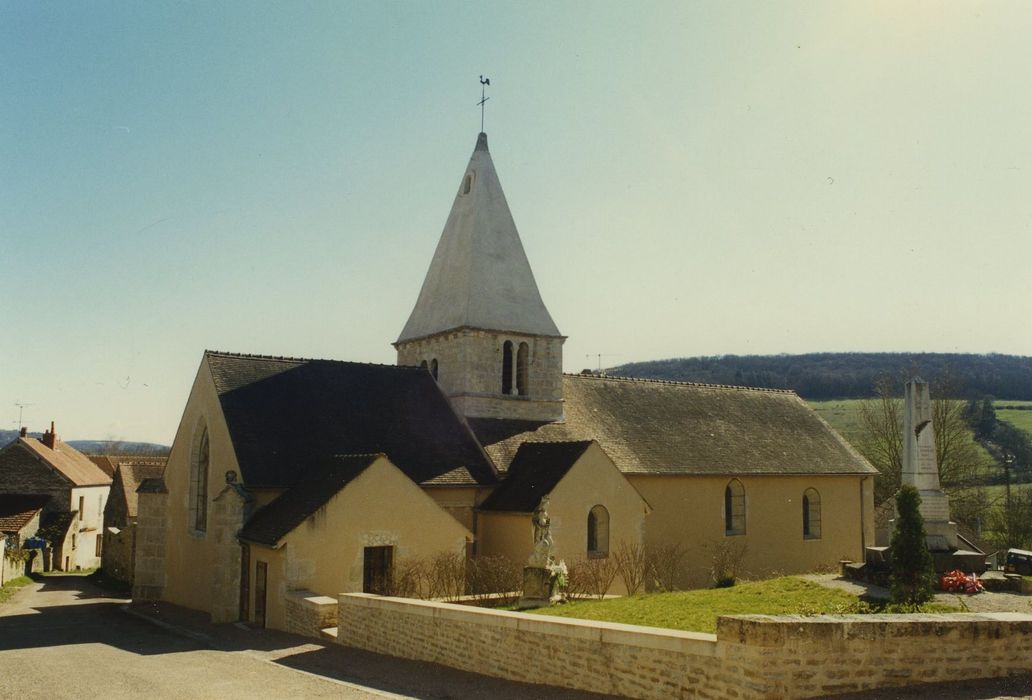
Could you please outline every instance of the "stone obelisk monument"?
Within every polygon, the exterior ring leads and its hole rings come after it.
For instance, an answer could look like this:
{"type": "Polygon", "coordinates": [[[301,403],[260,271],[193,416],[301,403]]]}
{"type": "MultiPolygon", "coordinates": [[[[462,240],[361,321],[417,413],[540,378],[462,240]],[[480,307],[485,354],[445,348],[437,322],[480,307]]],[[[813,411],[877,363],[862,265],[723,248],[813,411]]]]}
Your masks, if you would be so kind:
{"type": "Polygon", "coordinates": [[[902,484],[914,486],[919,492],[921,500],[920,511],[923,518],[931,550],[958,549],[957,529],[955,523],[950,522],[948,498],[941,488],[938,469],[929,384],[916,376],[906,384],[903,435],[902,484]]]}

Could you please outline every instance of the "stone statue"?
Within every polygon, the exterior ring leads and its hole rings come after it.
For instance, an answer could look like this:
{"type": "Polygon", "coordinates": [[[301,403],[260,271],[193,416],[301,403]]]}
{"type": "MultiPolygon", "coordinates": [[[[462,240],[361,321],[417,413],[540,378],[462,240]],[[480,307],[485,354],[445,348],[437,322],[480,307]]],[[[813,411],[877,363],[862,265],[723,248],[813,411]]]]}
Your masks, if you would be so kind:
{"type": "Polygon", "coordinates": [[[532,521],[534,525],[534,540],[536,545],[542,542],[546,543],[547,547],[551,550],[553,544],[550,531],[550,519],[547,512],[547,508],[549,501],[549,495],[545,494],[541,499],[533,514],[532,521]]]}
{"type": "Polygon", "coordinates": [[[562,599],[566,584],[567,570],[564,562],[556,562],[554,556],[554,544],[550,529],[551,522],[547,510],[550,497],[546,494],[542,497],[531,518],[534,530],[534,547],[524,568],[524,582],[523,593],[518,605],[520,609],[545,606],[562,599]]]}

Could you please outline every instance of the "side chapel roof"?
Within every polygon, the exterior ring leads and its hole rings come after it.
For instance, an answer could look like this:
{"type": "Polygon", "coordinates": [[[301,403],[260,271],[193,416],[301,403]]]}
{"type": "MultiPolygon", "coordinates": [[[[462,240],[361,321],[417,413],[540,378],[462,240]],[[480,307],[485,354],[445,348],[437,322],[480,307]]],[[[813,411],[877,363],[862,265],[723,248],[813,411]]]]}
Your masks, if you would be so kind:
{"type": "Polygon", "coordinates": [[[245,540],[274,546],[285,536],[317,511],[382,455],[373,454],[331,457],[324,459],[309,469],[305,479],[256,512],[243,527],[239,537],[245,540]]]}
{"type": "Polygon", "coordinates": [[[481,133],[463,177],[414,308],[398,339],[399,343],[462,327],[518,332],[534,335],[561,336],[542,300],[487,146],[487,134],[481,133]]]}
{"type": "Polygon", "coordinates": [[[521,444],[509,466],[507,477],[502,483],[480,506],[480,510],[514,512],[532,512],[538,505],[542,496],[551,492],[592,443],[590,440],[569,442],[530,442],[521,444]]]}
{"type": "Polygon", "coordinates": [[[573,375],[563,376],[564,421],[551,423],[475,418],[468,421],[500,471],[511,469],[522,443],[596,440],[623,473],[668,475],[795,474],[876,474],[876,470],[792,391],[573,375]]]}
{"type": "Polygon", "coordinates": [[[206,351],[205,358],[211,373],[245,484],[249,487],[289,487],[297,483],[309,465],[334,455],[383,453],[417,484],[446,478],[447,483],[490,484],[497,482],[494,467],[465,422],[455,412],[434,378],[425,369],[349,362],[243,355],[206,351]]]}

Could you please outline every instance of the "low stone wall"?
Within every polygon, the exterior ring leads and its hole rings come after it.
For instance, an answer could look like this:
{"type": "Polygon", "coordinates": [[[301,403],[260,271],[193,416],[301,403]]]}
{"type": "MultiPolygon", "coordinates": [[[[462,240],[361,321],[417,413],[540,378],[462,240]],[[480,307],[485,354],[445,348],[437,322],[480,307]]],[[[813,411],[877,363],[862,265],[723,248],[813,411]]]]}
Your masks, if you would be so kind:
{"type": "Polygon", "coordinates": [[[401,657],[428,661],[496,677],[643,698],[802,698],[906,684],[1032,673],[1032,616],[1013,613],[933,615],[869,615],[802,617],[743,616],[720,618],[716,635],[478,609],[449,604],[344,593],[338,598],[338,643],[401,657]]]}
{"type": "Polygon", "coordinates": [[[321,638],[321,630],[337,626],[338,608],[338,601],[331,597],[318,595],[310,591],[304,590],[287,592],[285,600],[286,631],[312,637],[321,638]]]}

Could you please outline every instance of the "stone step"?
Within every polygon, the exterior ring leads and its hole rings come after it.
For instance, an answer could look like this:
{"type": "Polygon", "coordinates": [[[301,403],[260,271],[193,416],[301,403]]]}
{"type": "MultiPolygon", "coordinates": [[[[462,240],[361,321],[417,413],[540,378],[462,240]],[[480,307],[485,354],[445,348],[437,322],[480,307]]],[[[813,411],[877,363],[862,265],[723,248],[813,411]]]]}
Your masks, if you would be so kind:
{"type": "Polygon", "coordinates": [[[338,633],[338,627],[329,627],[321,630],[321,637],[335,642],[337,641],[338,633]]]}

